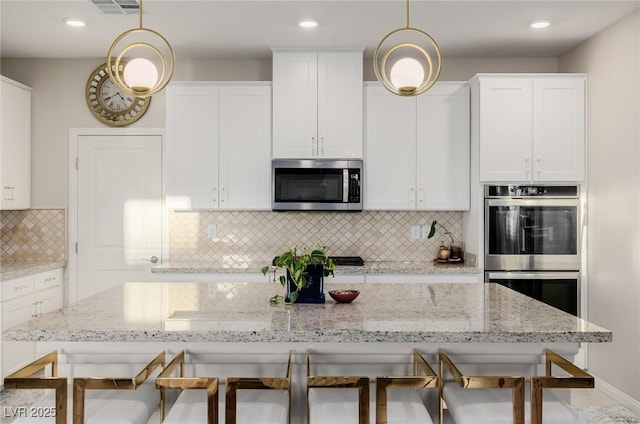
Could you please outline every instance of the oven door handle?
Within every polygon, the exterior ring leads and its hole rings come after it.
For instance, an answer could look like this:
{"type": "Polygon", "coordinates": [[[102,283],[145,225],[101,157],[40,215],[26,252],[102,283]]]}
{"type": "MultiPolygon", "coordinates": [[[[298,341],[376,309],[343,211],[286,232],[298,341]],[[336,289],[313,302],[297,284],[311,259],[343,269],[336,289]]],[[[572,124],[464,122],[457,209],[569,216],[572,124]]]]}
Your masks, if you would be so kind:
{"type": "Polygon", "coordinates": [[[500,280],[505,279],[515,280],[534,279],[579,279],[581,273],[568,271],[569,272],[487,272],[485,280],[487,283],[491,280],[498,279],[500,280]]]}
{"type": "Polygon", "coordinates": [[[485,202],[486,206],[528,206],[543,207],[547,206],[570,207],[580,207],[580,199],[576,198],[502,198],[485,198],[485,202]]]}
{"type": "Polygon", "coordinates": [[[520,238],[521,249],[520,253],[525,255],[527,246],[526,245],[526,238],[525,221],[526,217],[524,215],[520,215],[519,218],[520,238]]]}

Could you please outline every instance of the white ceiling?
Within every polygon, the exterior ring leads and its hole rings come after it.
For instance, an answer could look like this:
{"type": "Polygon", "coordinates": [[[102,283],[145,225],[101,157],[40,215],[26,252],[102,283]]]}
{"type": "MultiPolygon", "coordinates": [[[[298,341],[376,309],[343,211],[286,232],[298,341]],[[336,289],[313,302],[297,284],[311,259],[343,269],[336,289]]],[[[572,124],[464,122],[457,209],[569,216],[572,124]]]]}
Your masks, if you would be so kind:
{"type": "MultiPolygon", "coordinates": [[[[177,57],[207,58],[226,57],[271,57],[270,47],[356,46],[366,47],[365,56],[371,56],[378,42],[390,31],[405,26],[405,0],[361,0],[349,1],[327,0],[250,1],[240,0],[229,1],[207,0],[192,1],[144,0],[144,26],[162,33],[173,45],[177,57]],[[303,30],[296,25],[301,18],[314,18],[320,25],[313,30],[303,30]]],[[[433,36],[440,45],[445,57],[557,57],[640,7],[640,0],[572,1],[504,1],[412,0],[411,5],[411,26],[424,30],[433,36]],[[535,32],[527,25],[538,18],[552,21],[552,27],[535,32]]],[[[92,58],[104,56],[114,38],[124,31],[138,26],[138,15],[104,15],[88,0],[57,1],[53,0],[0,0],[0,54],[6,58],[92,58]],[[64,17],[79,17],[88,21],[87,27],[80,29],[70,28],[63,24],[64,17]]]]}

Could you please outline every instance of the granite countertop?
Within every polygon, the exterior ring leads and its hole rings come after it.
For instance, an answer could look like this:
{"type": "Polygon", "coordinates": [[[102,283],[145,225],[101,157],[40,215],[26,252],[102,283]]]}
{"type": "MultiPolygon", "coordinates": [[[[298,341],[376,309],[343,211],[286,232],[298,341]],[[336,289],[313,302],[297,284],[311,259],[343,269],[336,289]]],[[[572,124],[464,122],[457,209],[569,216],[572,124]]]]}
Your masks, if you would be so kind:
{"type": "Polygon", "coordinates": [[[12,262],[0,262],[0,281],[4,281],[48,271],[54,269],[61,268],[66,265],[66,261],[62,260],[63,261],[46,261],[12,262]]]}
{"type": "MultiPolygon", "coordinates": [[[[480,274],[481,270],[477,266],[475,262],[458,264],[454,263],[439,264],[432,261],[417,262],[399,261],[365,261],[365,266],[340,266],[335,270],[336,275],[365,275],[404,274],[410,275],[421,274],[480,274]]],[[[187,273],[192,274],[207,273],[218,274],[231,273],[236,274],[240,273],[255,274],[261,273],[261,268],[269,263],[267,262],[235,261],[224,262],[220,261],[202,261],[200,262],[169,262],[152,268],[152,273],[187,273]]]]}
{"type": "MultiPolygon", "coordinates": [[[[610,331],[493,283],[487,284],[414,283],[410,284],[359,283],[360,296],[351,304],[337,304],[328,296],[325,304],[270,305],[268,299],[275,294],[282,294],[282,287],[275,283],[126,283],[56,312],[49,313],[3,332],[3,340],[70,342],[149,342],[385,342],[546,343],[609,342],[613,339],[610,331]]],[[[325,284],[325,291],[347,287],[342,284],[325,284]]]]}

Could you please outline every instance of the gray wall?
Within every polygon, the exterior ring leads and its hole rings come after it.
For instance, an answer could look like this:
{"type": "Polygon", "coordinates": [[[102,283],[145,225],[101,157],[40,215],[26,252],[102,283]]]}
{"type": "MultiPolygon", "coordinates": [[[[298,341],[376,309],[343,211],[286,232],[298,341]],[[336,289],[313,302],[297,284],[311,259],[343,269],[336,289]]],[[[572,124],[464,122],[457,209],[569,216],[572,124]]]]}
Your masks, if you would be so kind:
{"type": "Polygon", "coordinates": [[[638,213],[640,204],[640,13],[636,12],[608,28],[559,59],[559,71],[564,72],[583,72],[589,74],[588,97],[588,260],[589,320],[613,331],[613,344],[594,344],[589,347],[589,370],[636,401],[640,401],[640,309],[640,217],[638,213]]]}

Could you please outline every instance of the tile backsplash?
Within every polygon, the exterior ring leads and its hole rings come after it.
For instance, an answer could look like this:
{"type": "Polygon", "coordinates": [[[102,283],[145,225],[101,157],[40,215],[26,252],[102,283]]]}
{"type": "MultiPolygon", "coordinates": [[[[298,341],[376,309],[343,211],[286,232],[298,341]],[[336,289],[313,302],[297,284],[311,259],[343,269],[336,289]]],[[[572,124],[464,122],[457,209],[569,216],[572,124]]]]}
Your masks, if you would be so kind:
{"type": "Polygon", "coordinates": [[[440,227],[432,239],[411,240],[411,227],[428,225],[435,219],[451,232],[455,240],[462,240],[462,212],[407,212],[367,211],[360,213],[320,212],[223,211],[208,210],[190,211],[176,211],[171,212],[169,218],[169,261],[269,261],[276,255],[293,246],[310,247],[317,245],[327,246],[331,255],[340,256],[358,255],[367,261],[429,261],[435,258],[440,242],[449,240],[440,227]],[[215,237],[209,238],[210,230],[215,230],[215,237]]]}
{"type": "Polygon", "coordinates": [[[0,261],[5,262],[52,261],[66,260],[66,209],[31,209],[29,210],[4,210],[0,212],[0,242],[1,252],[0,261]]]}

